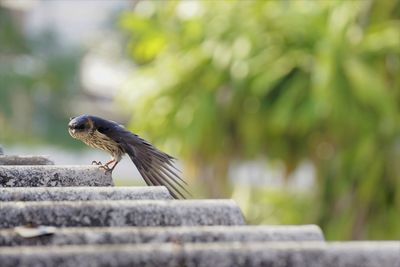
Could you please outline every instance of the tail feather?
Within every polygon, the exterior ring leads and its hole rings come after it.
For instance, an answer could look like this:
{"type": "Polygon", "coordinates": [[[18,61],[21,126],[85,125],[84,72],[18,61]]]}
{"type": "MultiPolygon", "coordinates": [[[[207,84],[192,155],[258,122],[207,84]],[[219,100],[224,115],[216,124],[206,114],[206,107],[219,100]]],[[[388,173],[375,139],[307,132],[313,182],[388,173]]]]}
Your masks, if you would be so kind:
{"type": "MultiPolygon", "coordinates": [[[[167,175],[177,183],[180,184],[181,181],[184,185],[188,185],[187,182],[182,179],[170,166],[171,166],[179,172],[181,171],[177,169],[176,168],[171,162],[172,160],[170,159],[166,164],[158,159],[157,158],[157,163],[162,166],[161,170],[164,170],[169,172],[173,177],[169,176],[171,175],[165,174],[167,175]]],[[[180,185],[181,187],[183,186],[181,185],[180,185]]]]}
{"type": "Polygon", "coordinates": [[[153,186],[154,185],[152,181],[151,182],[151,178],[150,180],[149,177],[145,176],[147,175],[141,174],[145,182],[148,186],[153,186]]]}
{"type": "Polygon", "coordinates": [[[176,187],[171,181],[160,175],[162,174],[158,173],[154,172],[156,171],[150,170],[150,174],[156,179],[160,186],[161,185],[166,186],[169,190],[169,192],[175,197],[173,198],[185,198],[185,195],[179,190],[176,187]],[[180,196],[178,197],[176,195],[176,194],[180,196]]]}
{"type": "MultiPolygon", "coordinates": [[[[150,186],[164,186],[164,185],[160,180],[153,176],[149,173],[146,171],[140,171],[139,169],[139,171],[146,182],[146,178],[150,183],[147,184],[150,186]]],[[[172,191],[167,187],[170,193],[175,199],[180,199],[178,198],[183,197],[184,199],[184,196],[179,195],[179,196],[172,191]]]]}
{"type": "MultiPolygon", "coordinates": [[[[189,195],[191,195],[189,191],[186,189],[184,185],[182,185],[179,181],[181,180],[176,180],[177,175],[176,177],[173,176],[164,169],[161,168],[160,170],[164,175],[168,176],[171,180],[175,182],[175,184],[176,184],[189,195]]],[[[186,185],[186,182],[185,183],[186,185]]]]}
{"type": "Polygon", "coordinates": [[[126,151],[147,184],[157,186],[165,186],[173,197],[177,199],[181,198],[185,199],[186,198],[185,194],[191,196],[190,192],[184,187],[188,184],[170,167],[174,167],[173,162],[174,158],[165,153],[162,152],[147,143],[145,146],[128,146],[131,148],[126,151]]]}

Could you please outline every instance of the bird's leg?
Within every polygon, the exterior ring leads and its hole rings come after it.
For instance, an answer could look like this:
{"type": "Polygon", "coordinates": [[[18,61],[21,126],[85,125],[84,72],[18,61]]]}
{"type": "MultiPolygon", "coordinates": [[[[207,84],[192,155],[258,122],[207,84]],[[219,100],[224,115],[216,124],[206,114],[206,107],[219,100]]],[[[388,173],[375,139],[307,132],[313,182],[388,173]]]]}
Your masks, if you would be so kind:
{"type": "Polygon", "coordinates": [[[107,166],[116,161],[114,160],[116,159],[113,159],[111,160],[105,164],[103,165],[106,166],[107,166]]]}
{"type": "Polygon", "coordinates": [[[114,164],[111,168],[110,171],[111,173],[119,162],[115,160],[114,164]]]}
{"type": "Polygon", "coordinates": [[[104,169],[106,174],[111,173],[112,173],[112,172],[118,163],[118,161],[117,161],[114,159],[110,161],[103,165],[102,165],[98,167],[104,169]],[[114,163],[114,164],[110,169],[109,165],[111,164],[114,163]]]}

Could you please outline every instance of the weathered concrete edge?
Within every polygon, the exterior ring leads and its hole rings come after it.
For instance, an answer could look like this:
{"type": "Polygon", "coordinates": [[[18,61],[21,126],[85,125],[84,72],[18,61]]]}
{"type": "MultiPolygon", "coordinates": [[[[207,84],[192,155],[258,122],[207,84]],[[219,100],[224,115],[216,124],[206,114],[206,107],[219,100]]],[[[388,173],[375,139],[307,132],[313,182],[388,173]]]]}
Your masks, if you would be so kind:
{"type": "Polygon", "coordinates": [[[316,242],[272,242],[250,243],[246,242],[201,244],[160,244],[156,246],[152,244],[122,245],[72,246],[26,247],[2,248],[0,252],[0,260],[3,266],[11,266],[27,264],[34,265],[39,263],[48,266],[52,266],[61,260],[64,266],[79,266],[79,263],[88,262],[95,265],[126,266],[142,266],[145,261],[147,266],[198,266],[199,262],[203,266],[217,266],[221,267],[236,266],[262,266],[271,265],[304,267],[325,266],[339,266],[370,267],[381,266],[386,267],[399,266],[400,262],[399,252],[400,248],[400,242],[373,242],[327,243],[315,241],[316,242]]]}
{"type": "Polygon", "coordinates": [[[24,238],[20,236],[12,229],[6,229],[0,230],[0,246],[22,246],[27,245],[32,246],[55,245],[103,244],[124,244],[147,243],[153,243],[176,242],[180,243],[197,242],[203,243],[214,242],[251,242],[266,241],[270,242],[275,241],[325,241],[319,226],[314,225],[286,226],[265,226],[204,226],[162,227],[140,227],[96,228],[58,228],[53,235],[31,238],[24,238]]]}
{"type": "Polygon", "coordinates": [[[89,226],[167,226],[194,225],[241,225],[245,224],[243,215],[237,204],[231,200],[130,200],[128,201],[117,200],[113,201],[49,201],[35,202],[31,201],[27,202],[0,202],[0,217],[3,218],[0,222],[0,227],[9,228],[30,223],[34,223],[40,225],[48,225],[60,227],[89,226]]]}
{"type": "Polygon", "coordinates": [[[26,155],[22,156],[14,155],[2,155],[0,152],[0,165],[6,165],[4,166],[11,165],[17,166],[24,165],[54,165],[54,162],[47,156],[37,155],[39,156],[33,155],[26,155]]]}
{"type": "Polygon", "coordinates": [[[172,198],[166,187],[161,186],[125,187],[102,187],[97,187],[16,187],[12,188],[8,187],[0,188],[0,201],[72,201],[95,200],[128,200],[151,199],[163,199],[167,200],[172,198]]]}
{"type": "Polygon", "coordinates": [[[43,187],[66,186],[113,186],[113,182],[111,174],[107,174],[97,166],[61,165],[40,165],[22,166],[0,165],[0,187],[43,187]]]}

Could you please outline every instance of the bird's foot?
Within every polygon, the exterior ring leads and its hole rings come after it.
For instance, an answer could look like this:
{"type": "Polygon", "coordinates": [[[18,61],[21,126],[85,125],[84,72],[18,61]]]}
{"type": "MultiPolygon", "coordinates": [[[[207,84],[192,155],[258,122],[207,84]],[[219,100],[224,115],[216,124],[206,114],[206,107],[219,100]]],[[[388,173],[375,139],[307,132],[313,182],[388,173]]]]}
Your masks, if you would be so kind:
{"type": "Polygon", "coordinates": [[[113,168],[109,168],[108,165],[102,165],[98,167],[101,169],[103,169],[105,174],[111,174],[113,170],[113,168]]]}
{"type": "Polygon", "coordinates": [[[103,164],[99,161],[92,161],[92,165],[101,165],[103,164]]]}

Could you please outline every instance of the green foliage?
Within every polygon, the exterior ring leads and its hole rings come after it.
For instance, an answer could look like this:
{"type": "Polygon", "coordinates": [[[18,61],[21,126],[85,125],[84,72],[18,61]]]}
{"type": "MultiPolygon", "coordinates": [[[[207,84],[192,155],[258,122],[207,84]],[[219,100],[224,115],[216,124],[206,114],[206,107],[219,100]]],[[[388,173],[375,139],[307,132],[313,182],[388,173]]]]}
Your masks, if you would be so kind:
{"type": "Polygon", "coordinates": [[[273,189],[260,187],[256,188],[250,188],[246,186],[236,187],[233,196],[240,205],[242,210],[246,215],[246,220],[254,224],[309,224],[314,223],[312,219],[314,215],[309,209],[312,204],[313,197],[304,192],[299,192],[288,190],[273,189]]]}
{"type": "MultiPolygon", "coordinates": [[[[400,86],[400,1],[367,1],[145,1],[138,4],[136,12],[124,12],[118,22],[128,37],[128,53],[139,66],[121,95],[133,114],[132,125],[143,133],[178,150],[187,162],[190,173],[204,179],[210,193],[216,188],[221,192],[229,186],[226,177],[229,163],[236,159],[248,159],[263,155],[284,161],[288,175],[304,160],[312,160],[317,172],[317,188],[309,207],[295,219],[286,222],[309,222],[311,218],[323,227],[329,239],[372,238],[400,239],[400,228],[395,225],[400,219],[400,148],[399,144],[400,86]]],[[[249,199],[253,204],[263,200],[249,199]]],[[[284,201],[275,204],[285,208],[284,201]]]]}
{"type": "Polygon", "coordinates": [[[72,140],[68,135],[65,126],[68,120],[69,99],[78,92],[79,88],[76,77],[77,77],[79,53],[74,52],[66,53],[56,41],[56,37],[50,33],[44,33],[36,36],[28,37],[23,32],[16,19],[9,10],[0,8],[0,126],[0,139],[8,143],[23,140],[27,142],[47,142],[61,144],[71,144],[72,140]]]}

